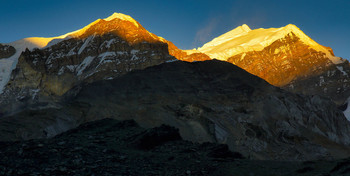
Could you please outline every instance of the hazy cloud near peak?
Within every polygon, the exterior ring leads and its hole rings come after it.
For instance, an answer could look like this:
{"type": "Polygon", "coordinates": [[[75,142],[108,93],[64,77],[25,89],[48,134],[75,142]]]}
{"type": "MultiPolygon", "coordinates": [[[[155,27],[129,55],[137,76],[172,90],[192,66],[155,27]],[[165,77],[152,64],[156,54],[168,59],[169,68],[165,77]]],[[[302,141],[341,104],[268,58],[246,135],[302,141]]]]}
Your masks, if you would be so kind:
{"type": "Polygon", "coordinates": [[[205,43],[212,39],[212,35],[214,30],[216,29],[219,22],[219,19],[215,18],[211,18],[207,24],[206,25],[206,26],[200,29],[196,32],[196,35],[194,41],[192,45],[193,49],[195,47],[200,47],[205,43]]]}

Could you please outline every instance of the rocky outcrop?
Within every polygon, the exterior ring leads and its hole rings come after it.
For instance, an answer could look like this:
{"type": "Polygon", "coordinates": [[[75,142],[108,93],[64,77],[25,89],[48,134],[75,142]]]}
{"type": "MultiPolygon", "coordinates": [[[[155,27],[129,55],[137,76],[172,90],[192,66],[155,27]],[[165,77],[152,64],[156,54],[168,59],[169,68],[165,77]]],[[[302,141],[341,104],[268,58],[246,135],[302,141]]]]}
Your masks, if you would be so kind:
{"type": "MultiPolygon", "coordinates": [[[[286,37],[276,41],[261,51],[253,51],[236,55],[228,59],[227,61],[236,65],[255,75],[260,77],[271,84],[295,93],[300,93],[308,95],[318,95],[326,97],[330,99],[340,106],[342,104],[347,100],[350,95],[350,81],[349,77],[350,73],[350,67],[349,62],[345,60],[341,63],[335,64],[329,59],[325,53],[319,52],[313,49],[304,43],[297,36],[292,33],[286,36],[286,37]]],[[[333,54],[333,52],[329,47],[329,51],[333,54]]]]}
{"type": "Polygon", "coordinates": [[[302,77],[318,75],[319,74],[330,65],[333,65],[331,61],[324,53],[318,52],[305,44],[292,32],[283,38],[276,41],[261,51],[253,51],[236,55],[229,58],[227,61],[232,63],[244,69],[250,73],[258,76],[275,86],[284,86],[294,80],[296,80],[302,77]]]}
{"type": "Polygon", "coordinates": [[[252,30],[246,25],[240,26],[216,38],[197,49],[186,51],[189,53],[198,53],[202,52],[207,54],[212,58],[217,58],[232,63],[261,78],[274,85],[296,93],[300,93],[310,95],[319,95],[329,98],[339,105],[343,104],[348,98],[350,94],[348,81],[349,82],[348,74],[350,74],[350,69],[348,61],[335,56],[331,48],[323,46],[314,41],[294,25],[290,24],[284,27],[264,29],[263,28],[252,30]]]}
{"type": "Polygon", "coordinates": [[[86,85],[77,86],[65,94],[65,102],[59,107],[43,110],[25,111],[13,116],[4,117],[0,119],[0,139],[20,139],[43,138],[53,136],[81,123],[108,117],[121,120],[132,119],[136,120],[141,126],[149,128],[166,124],[178,128],[182,137],[187,140],[202,142],[215,142],[228,144],[231,150],[237,151],[250,158],[261,159],[294,160],[325,159],[344,157],[349,156],[350,130],[350,125],[336,105],[327,99],[317,96],[305,96],[293,94],[272,86],[263,80],[229,63],[214,60],[201,62],[189,63],[179,61],[160,65],[133,72],[112,80],[99,81],[86,85]]]}
{"type": "Polygon", "coordinates": [[[144,68],[179,59],[192,62],[211,59],[204,54],[193,54],[189,55],[176,47],[174,44],[149,32],[138,23],[130,17],[123,15],[122,18],[102,19],[97,20],[86,27],[73,33],[67,34],[65,38],[60,37],[48,38],[47,41],[51,40],[46,47],[40,49],[36,48],[31,50],[27,49],[20,55],[16,68],[12,71],[10,79],[7,84],[0,97],[0,117],[9,114],[18,112],[33,105],[40,104],[46,106],[57,106],[53,104],[59,101],[60,97],[74,86],[84,82],[93,82],[98,80],[113,79],[131,71],[144,68]],[[123,18],[131,18],[128,21],[123,18]]]}
{"type": "Polygon", "coordinates": [[[98,20],[93,23],[83,34],[77,36],[76,38],[83,39],[95,35],[103,35],[107,33],[111,33],[120,37],[131,45],[136,44],[143,42],[152,43],[167,43],[168,47],[169,54],[175,57],[180,60],[189,61],[198,61],[211,60],[208,56],[202,53],[194,54],[189,54],[177,48],[172,42],[168,41],[161,37],[159,37],[154,34],[147,31],[142,25],[137,22],[137,26],[132,22],[116,18],[110,21],[102,20],[98,20]]]}
{"type": "Polygon", "coordinates": [[[164,126],[146,130],[140,127],[133,121],[125,121],[121,122],[111,119],[104,119],[81,125],[75,129],[67,132],[54,138],[46,140],[37,140],[17,142],[0,142],[0,175],[33,175],[33,173],[40,175],[131,175],[211,175],[216,172],[224,170],[217,166],[222,162],[233,162],[240,155],[232,153],[228,150],[227,146],[210,143],[200,144],[182,140],[177,130],[172,127],[164,126]],[[152,144],[152,148],[148,148],[150,143],[142,143],[148,139],[157,139],[152,144]],[[223,158],[219,153],[227,153],[223,158]],[[135,140],[134,135],[139,137],[135,140]],[[138,147],[134,146],[136,141],[138,147]],[[171,136],[177,136],[173,139],[171,136]],[[146,149],[143,145],[147,145],[146,149]]]}
{"type": "Polygon", "coordinates": [[[308,75],[303,76],[296,80],[294,80],[290,83],[283,87],[285,89],[292,92],[300,93],[308,95],[319,95],[327,97],[333,101],[338,105],[342,105],[350,96],[350,77],[349,79],[350,71],[350,66],[348,61],[343,62],[345,63],[335,65],[331,65],[325,68],[321,69],[322,71],[312,76],[306,76],[308,75]]]}
{"type": "Polygon", "coordinates": [[[79,127],[50,139],[33,140],[16,142],[0,142],[0,174],[5,176],[22,175],[60,175],[145,175],[149,176],[160,175],[222,176],[243,175],[260,175],[267,176],[276,175],[291,176],[318,175],[321,173],[324,175],[341,176],[348,175],[350,166],[349,159],[332,161],[313,161],[299,162],[287,161],[283,162],[279,161],[260,161],[244,159],[239,153],[229,151],[227,145],[210,143],[199,144],[172,137],[179,135],[178,131],[172,127],[163,125],[163,126],[150,129],[144,129],[138,126],[135,121],[119,121],[111,119],[104,119],[80,125],[79,127]],[[135,146],[135,142],[140,145],[145,138],[156,139],[160,137],[165,137],[161,142],[151,148],[144,149],[135,146]],[[171,134],[169,138],[165,136],[171,134]]]}
{"type": "Polygon", "coordinates": [[[74,86],[84,82],[93,82],[97,80],[112,79],[119,76],[136,69],[141,69],[175,59],[169,55],[167,45],[163,43],[147,43],[145,42],[131,45],[116,35],[110,34],[106,34],[102,36],[91,36],[83,40],[71,39],[64,41],[45,49],[35,49],[32,51],[26,50],[20,57],[16,68],[12,73],[11,78],[2,96],[1,101],[2,103],[1,110],[5,115],[11,105],[11,112],[15,109],[22,109],[26,106],[42,102],[57,102],[60,96],[62,95],[74,86]]]}
{"type": "Polygon", "coordinates": [[[12,56],[16,53],[16,49],[13,47],[9,45],[4,45],[0,44],[0,59],[4,58],[8,58],[12,56]]]}

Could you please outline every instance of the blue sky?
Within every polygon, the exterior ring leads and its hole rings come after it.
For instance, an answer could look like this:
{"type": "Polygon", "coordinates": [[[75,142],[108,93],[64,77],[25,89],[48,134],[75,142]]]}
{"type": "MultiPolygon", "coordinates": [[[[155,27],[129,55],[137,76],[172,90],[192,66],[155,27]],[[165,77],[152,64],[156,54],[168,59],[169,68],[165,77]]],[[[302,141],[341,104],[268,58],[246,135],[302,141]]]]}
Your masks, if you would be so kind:
{"type": "Polygon", "coordinates": [[[79,29],[99,18],[105,18],[116,12],[127,14],[131,16],[143,25],[148,30],[171,41],[181,49],[190,49],[201,46],[212,39],[243,24],[247,24],[253,29],[258,28],[281,27],[291,23],[296,25],[308,35],[320,44],[333,48],[336,55],[350,60],[350,0],[344,0],[272,0],[268,1],[258,0],[178,0],[174,1],[166,0],[153,1],[149,0],[83,0],[0,0],[0,43],[11,42],[22,38],[35,36],[42,37],[49,37],[56,36],[79,29]]]}

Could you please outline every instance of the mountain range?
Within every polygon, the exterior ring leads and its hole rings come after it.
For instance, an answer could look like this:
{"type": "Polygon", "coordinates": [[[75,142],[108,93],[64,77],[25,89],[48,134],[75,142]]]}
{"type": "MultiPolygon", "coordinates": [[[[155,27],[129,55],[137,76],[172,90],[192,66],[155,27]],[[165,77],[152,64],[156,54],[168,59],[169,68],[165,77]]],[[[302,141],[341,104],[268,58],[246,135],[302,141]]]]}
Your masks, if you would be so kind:
{"type": "Polygon", "coordinates": [[[24,140],[42,138],[49,138],[78,126],[83,123],[106,118],[112,118],[120,120],[134,120],[144,128],[151,128],[164,124],[177,127],[182,138],[196,142],[211,142],[225,144],[233,151],[237,151],[249,158],[267,160],[309,160],[343,158],[349,156],[350,126],[347,116],[347,99],[350,95],[349,82],[350,67],[348,61],[335,56],[331,48],[320,45],[306,35],[296,26],[291,24],[281,28],[259,29],[252,30],[245,24],[216,38],[199,48],[191,50],[181,50],[171,42],[148,31],[139,23],[130,16],[114,12],[109,18],[99,19],[79,30],[56,37],[46,38],[32,37],[0,45],[0,140],[24,140]],[[338,108],[343,104],[343,110],[338,108]]]}

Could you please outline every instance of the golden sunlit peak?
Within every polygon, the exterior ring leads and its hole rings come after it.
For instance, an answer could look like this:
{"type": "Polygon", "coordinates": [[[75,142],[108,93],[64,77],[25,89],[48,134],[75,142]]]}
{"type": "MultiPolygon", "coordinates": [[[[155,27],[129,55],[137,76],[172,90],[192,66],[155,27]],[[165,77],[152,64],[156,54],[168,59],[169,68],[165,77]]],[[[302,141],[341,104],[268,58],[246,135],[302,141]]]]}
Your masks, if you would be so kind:
{"type": "Polygon", "coordinates": [[[125,21],[129,21],[135,24],[135,26],[139,27],[139,26],[136,20],[134,20],[131,16],[120,13],[113,13],[112,15],[107,18],[103,19],[106,21],[110,21],[116,19],[120,19],[125,21]]]}
{"type": "Polygon", "coordinates": [[[244,31],[248,32],[252,30],[251,29],[247,24],[243,24],[241,27],[244,31]]]}

